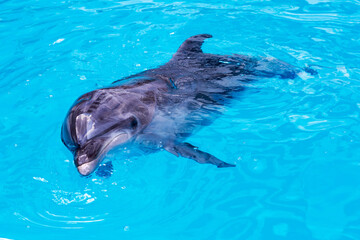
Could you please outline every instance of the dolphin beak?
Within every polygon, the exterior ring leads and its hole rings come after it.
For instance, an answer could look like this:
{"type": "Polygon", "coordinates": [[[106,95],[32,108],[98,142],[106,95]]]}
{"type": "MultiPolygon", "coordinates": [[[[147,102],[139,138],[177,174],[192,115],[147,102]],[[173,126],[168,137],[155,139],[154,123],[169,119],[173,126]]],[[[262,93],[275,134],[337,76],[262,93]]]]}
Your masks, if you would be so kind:
{"type": "Polygon", "coordinates": [[[85,146],[77,150],[74,157],[74,161],[78,171],[82,176],[87,176],[94,172],[109,150],[116,146],[125,143],[129,139],[129,135],[126,133],[121,133],[107,140],[101,139],[97,139],[89,141],[85,146]]]}
{"type": "Polygon", "coordinates": [[[77,167],[78,172],[83,176],[87,176],[89,175],[95,170],[96,166],[94,167],[92,163],[93,162],[88,162],[90,163],[86,163],[81,165],[77,167]]]}
{"type": "Polygon", "coordinates": [[[97,167],[97,166],[101,159],[99,158],[100,159],[89,160],[87,155],[85,154],[83,154],[79,156],[75,156],[75,164],[77,167],[78,172],[83,176],[87,176],[91,174],[97,167]]]}

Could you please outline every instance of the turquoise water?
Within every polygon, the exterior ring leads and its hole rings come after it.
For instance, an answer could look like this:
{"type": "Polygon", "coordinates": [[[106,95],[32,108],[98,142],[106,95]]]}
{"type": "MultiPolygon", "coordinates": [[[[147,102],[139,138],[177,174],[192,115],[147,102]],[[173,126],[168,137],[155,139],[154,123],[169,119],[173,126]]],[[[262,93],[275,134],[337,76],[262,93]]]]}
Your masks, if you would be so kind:
{"type": "Polygon", "coordinates": [[[317,0],[295,1],[187,1],[170,3],[157,1],[29,1],[0,1],[0,147],[1,180],[0,185],[0,239],[147,239],[151,240],[180,239],[360,239],[360,65],[360,2],[317,0]],[[75,99],[83,93],[108,85],[114,80],[166,63],[186,37],[200,33],[209,33],[215,36],[204,43],[204,51],[219,54],[242,54],[274,57],[300,67],[311,65],[319,72],[317,76],[302,75],[295,79],[265,79],[248,85],[246,89],[212,125],[203,128],[187,140],[225,161],[236,164],[237,168],[219,169],[176,157],[166,152],[142,155],[135,149],[112,150],[104,160],[113,162],[114,171],[111,177],[105,178],[94,175],[89,178],[80,177],[72,161],[72,155],[60,141],[60,128],[67,111],[75,99]]]}

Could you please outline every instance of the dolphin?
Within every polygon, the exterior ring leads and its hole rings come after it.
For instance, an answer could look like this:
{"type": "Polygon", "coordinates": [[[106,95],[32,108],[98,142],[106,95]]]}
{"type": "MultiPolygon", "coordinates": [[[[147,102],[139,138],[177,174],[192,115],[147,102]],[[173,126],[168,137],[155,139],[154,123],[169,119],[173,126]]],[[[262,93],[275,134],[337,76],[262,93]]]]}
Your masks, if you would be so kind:
{"type": "Polygon", "coordinates": [[[74,155],[74,162],[80,174],[86,176],[90,174],[97,168],[107,152],[117,146],[125,146],[125,144],[136,144],[142,149],[149,149],[154,151],[163,149],[172,154],[194,160],[199,163],[205,163],[212,164],[220,168],[236,166],[225,162],[185,141],[198,127],[209,125],[216,117],[220,115],[225,106],[241,91],[248,82],[263,78],[295,78],[300,69],[279,60],[261,57],[255,57],[237,54],[231,55],[219,55],[202,52],[202,45],[205,39],[213,37],[208,34],[200,34],[191,37],[184,41],[168,63],[157,68],[148,70],[113,82],[109,87],[98,89],[84,94],[77,99],[68,112],[62,127],[61,133],[62,141],[65,145],[74,155]]]}

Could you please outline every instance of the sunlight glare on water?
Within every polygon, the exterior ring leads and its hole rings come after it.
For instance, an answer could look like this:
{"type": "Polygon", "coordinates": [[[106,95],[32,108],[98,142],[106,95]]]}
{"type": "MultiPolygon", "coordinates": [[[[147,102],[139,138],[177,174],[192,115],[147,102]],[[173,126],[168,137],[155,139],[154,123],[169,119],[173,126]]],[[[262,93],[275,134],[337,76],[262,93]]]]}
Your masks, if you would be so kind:
{"type": "Polygon", "coordinates": [[[2,177],[0,185],[0,239],[100,239],[343,239],[360,239],[360,129],[359,125],[360,105],[360,29],[360,1],[320,0],[292,1],[184,1],[180,2],[142,1],[6,1],[0,1],[0,99],[2,108],[0,114],[0,162],[2,177]],[[247,84],[244,92],[227,107],[223,115],[212,124],[193,134],[187,141],[227,162],[236,164],[237,168],[219,169],[174,156],[164,151],[148,154],[139,154],[136,148],[124,148],[111,151],[103,162],[112,161],[114,171],[110,177],[101,177],[94,174],[88,178],[80,177],[73,163],[73,157],[60,140],[61,125],[70,106],[83,93],[106,86],[117,79],[165,64],[185,39],[200,32],[214,35],[204,43],[204,52],[220,54],[239,54],[272,57],[302,68],[309,65],[319,73],[315,77],[302,72],[296,79],[265,79],[247,84]]]}

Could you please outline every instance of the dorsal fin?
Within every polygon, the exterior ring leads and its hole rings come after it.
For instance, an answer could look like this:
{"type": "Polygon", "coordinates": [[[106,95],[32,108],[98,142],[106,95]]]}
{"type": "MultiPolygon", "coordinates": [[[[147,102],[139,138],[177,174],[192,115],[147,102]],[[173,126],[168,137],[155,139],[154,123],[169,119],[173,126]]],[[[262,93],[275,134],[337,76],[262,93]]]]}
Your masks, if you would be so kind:
{"type": "Polygon", "coordinates": [[[203,43],[205,39],[210,38],[212,38],[212,35],[208,34],[200,34],[193,36],[184,41],[177,51],[175,55],[180,54],[200,53],[202,53],[202,49],[201,48],[203,43]]]}

